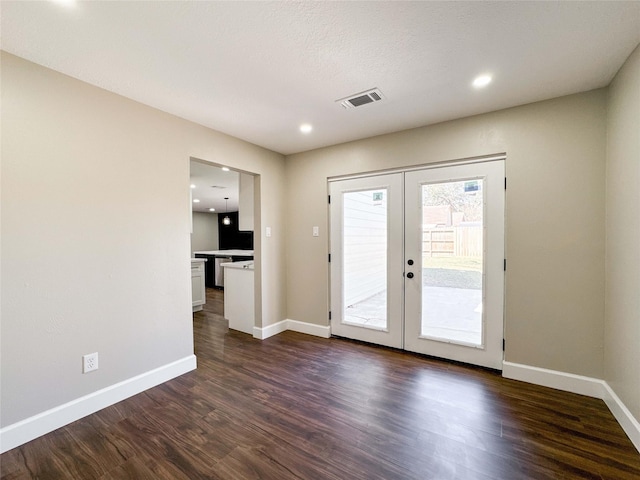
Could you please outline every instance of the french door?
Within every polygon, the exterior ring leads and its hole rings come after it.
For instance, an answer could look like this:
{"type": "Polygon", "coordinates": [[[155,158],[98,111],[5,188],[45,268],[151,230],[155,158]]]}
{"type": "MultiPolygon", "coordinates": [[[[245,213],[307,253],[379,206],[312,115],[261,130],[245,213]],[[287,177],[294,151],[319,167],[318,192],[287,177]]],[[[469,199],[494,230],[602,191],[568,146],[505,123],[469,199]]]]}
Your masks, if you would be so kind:
{"type": "Polygon", "coordinates": [[[403,265],[404,261],[403,244],[403,173],[384,175],[330,182],[331,276],[331,330],[332,334],[402,349],[404,325],[402,321],[404,305],[403,265]]]}
{"type": "Polygon", "coordinates": [[[331,334],[497,369],[502,369],[504,277],[504,159],[438,167],[335,181],[330,181],[331,319],[331,334]]]}

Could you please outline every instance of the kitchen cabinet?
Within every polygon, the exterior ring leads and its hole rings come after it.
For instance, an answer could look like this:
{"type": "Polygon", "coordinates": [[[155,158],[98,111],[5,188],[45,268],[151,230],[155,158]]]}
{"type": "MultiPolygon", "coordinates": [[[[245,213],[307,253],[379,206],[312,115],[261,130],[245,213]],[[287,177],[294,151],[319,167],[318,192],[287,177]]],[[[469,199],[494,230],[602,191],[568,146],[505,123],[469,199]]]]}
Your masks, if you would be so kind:
{"type": "Polygon", "coordinates": [[[253,335],[253,330],[255,322],[254,301],[254,261],[240,261],[242,262],[224,263],[221,265],[224,270],[225,282],[224,317],[229,321],[229,328],[253,335]]]}
{"type": "Polygon", "coordinates": [[[206,288],[215,288],[215,256],[202,254],[196,252],[195,255],[196,258],[205,259],[206,261],[204,267],[205,277],[205,284],[206,288]]]}
{"type": "Polygon", "coordinates": [[[194,312],[202,310],[203,306],[206,302],[205,275],[205,269],[204,267],[207,260],[200,258],[191,258],[191,278],[192,300],[192,311],[194,312]]]}
{"type": "Polygon", "coordinates": [[[228,249],[226,250],[204,251],[198,251],[194,252],[195,257],[207,259],[207,262],[205,268],[205,283],[207,288],[223,288],[223,274],[220,265],[219,258],[231,259],[232,262],[247,260],[253,260],[254,250],[228,249]]]}

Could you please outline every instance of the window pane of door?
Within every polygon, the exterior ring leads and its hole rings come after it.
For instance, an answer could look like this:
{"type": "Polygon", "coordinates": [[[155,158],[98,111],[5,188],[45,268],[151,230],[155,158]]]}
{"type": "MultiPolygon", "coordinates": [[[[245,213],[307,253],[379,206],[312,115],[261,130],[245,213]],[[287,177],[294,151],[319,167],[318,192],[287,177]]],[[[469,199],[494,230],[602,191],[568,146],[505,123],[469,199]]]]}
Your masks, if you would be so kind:
{"type": "Polygon", "coordinates": [[[342,318],[344,323],[375,329],[387,329],[387,242],[388,236],[387,201],[388,193],[386,188],[343,193],[343,313],[342,318]]]}
{"type": "Polygon", "coordinates": [[[479,179],[428,184],[422,185],[422,313],[421,336],[445,342],[476,346],[483,346],[483,241],[484,237],[483,218],[484,211],[483,190],[483,180],[479,179]]]}

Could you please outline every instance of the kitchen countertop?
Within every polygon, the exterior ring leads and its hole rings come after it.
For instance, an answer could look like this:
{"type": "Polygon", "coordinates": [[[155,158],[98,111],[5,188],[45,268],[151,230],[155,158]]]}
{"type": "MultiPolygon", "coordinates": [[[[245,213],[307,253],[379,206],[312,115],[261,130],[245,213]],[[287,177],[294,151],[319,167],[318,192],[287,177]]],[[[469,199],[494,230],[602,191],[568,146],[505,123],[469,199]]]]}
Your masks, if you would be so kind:
{"type": "Polygon", "coordinates": [[[229,250],[202,251],[196,251],[192,253],[197,254],[215,256],[254,256],[254,250],[249,250],[231,249],[229,250]]]}
{"type": "Polygon", "coordinates": [[[237,269],[244,270],[249,270],[253,271],[254,269],[254,263],[253,259],[248,261],[230,262],[220,264],[221,267],[237,269]]]}
{"type": "Polygon", "coordinates": [[[191,258],[191,263],[196,263],[200,262],[202,263],[207,262],[207,259],[205,258],[191,258]]]}

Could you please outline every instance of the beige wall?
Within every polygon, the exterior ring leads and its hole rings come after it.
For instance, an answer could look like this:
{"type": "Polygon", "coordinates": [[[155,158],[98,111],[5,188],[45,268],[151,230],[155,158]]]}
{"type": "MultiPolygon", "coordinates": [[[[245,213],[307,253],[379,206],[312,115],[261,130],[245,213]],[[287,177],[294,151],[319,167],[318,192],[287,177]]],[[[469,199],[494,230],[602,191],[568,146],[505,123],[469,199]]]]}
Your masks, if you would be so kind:
{"type": "Polygon", "coordinates": [[[197,212],[193,212],[193,231],[191,235],[191,252],[198,251],[218,250],[219,241],[218,232],[218,214],[214,213],[197,212]]]}
{"type": "Polygon", "coordinates": [[[262,240],[257,229],[256,244],[262,251],[256,280],[264,291],[256,296],[261,308],[261,324],[267,325],[285,318],[283,156],[161,112],[4,53],[2,60],[1,296],[2,300],[1,373],[2,427],[193,354],[190,278],[189,177],[190,156],[260,174],[261,201],[257,220],[273,227],[274,236],[262,240]],[[96,351],[100,354],[100,370],[87,375],[81,373],[81,355],[96,351]]]}
{"type": "Polygon", "coordinates": [[[609,89],[606,183],[606,229],[607,233],[606,254],[606,288],[605,345],[605,379],[635,417],[640,421],[640,192],[640,49],[639,45],[616,76],[609,89]]]}
{"type": "Polygon", "coordinates": [[[603,375],[604,262],[604,193],[606,90],[602,89],[492,113],[330,147],[287,157],[287,309],[288,319],[327,325],[328,300],[327,177],[505,152],[508,183],[506,214],[506,245],[508,261],[506,280],[506,357],[508,361],[599,378],[603,375]],[[321,225],[321,237],[311,237],[312,225],[321,225]]]}

